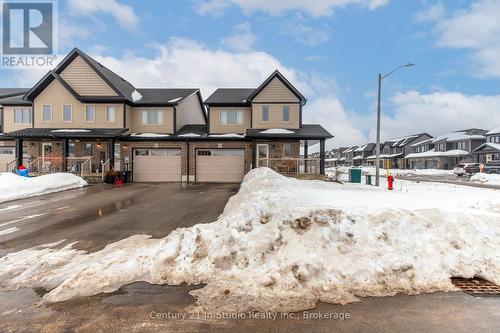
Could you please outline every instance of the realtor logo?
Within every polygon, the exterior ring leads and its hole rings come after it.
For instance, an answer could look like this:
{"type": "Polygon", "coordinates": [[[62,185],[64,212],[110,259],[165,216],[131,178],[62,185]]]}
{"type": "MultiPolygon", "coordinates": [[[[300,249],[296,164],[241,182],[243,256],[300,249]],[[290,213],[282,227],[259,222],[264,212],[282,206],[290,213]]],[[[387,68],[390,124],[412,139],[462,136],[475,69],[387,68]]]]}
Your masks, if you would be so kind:
{"type": "Polygon", "coordinates": [[[53,55],[56,51],[56,3],[50,0],[40,1],[33,0],[29,1],[10,0],[2,2],[2,67],[38,67],[51,66],[54,59],[53,55]]]}

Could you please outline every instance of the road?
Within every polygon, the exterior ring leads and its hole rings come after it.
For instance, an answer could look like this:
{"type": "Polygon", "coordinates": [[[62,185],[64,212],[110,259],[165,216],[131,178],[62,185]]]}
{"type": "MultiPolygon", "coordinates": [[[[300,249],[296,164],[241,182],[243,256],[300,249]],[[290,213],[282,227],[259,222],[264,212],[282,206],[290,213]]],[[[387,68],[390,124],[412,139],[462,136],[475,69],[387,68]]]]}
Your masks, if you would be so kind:
{"type": "MultiPolygon", "coordinates": [[[[365,298],[360,302],[344,306],[319,303],[313,311],[278,315],[261,319],[248,317],[239,319],[219,318],[217,313],[192,314],[194,299],[188,292],[200,286],[161,286],[138,282],[123,287],[116,292],[49,304],[39,304],[44,290],[22,289],[0,293],[0,332],[101,332],[108,331],[151,332],[179,331],[186,332],[364,332],[406,331],[411,332],[496,332],[500,331],[500,298],[478,298],[459,292],[411,296],[404,295],[382,298],[365,298]],[[318,318],[311,318],[311,312],[318,318]]],[[[176,228],[214,221],[221,213],[227,201],[238,189],[238,185],[202,184],[183,189],[173,184],[134,184],[117,188],[101,185],[7,203],[0,204],[0,232],[10,229],[14,231],[0,235],[0,256],[39,245],[64,240],[59,246],[77,241],[75,247],[93,252],[102,249],[105,245],[135,234],[150,234],[156,238],[163,237],[176,228]]]]}

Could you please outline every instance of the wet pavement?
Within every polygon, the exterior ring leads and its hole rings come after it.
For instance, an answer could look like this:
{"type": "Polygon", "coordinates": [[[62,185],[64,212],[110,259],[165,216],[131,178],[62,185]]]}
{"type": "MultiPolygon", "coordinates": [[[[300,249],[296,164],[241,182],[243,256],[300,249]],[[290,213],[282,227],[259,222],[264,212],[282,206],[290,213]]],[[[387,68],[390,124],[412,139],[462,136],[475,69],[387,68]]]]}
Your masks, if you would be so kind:
{"type": "Polygon", "coordinates": [[[491,185],[474,182],[470,181],[471,176],[467,175],[462,176],[450,175],[404,175],[396,177],[400,179],[415,181],[418,182],[430,182],[450,184],[468,186],[477,188],[494,189],[500,190],[500,185],[491,185]]]}
{"type": "MultiPolygon", "coordinates": [[[[49,304],[40,304],[44,290],[21,289],[8,292],[0,292],[0,332],[101,332],[116,331],[139,332],[166,332],[171,331],[194,332],[400,332],[500,332],[500,297],[478,298],[459,292],[411,296],[404,295],[382,298],[367,298],[358,303],[343,306],[320,303],[315,310],[290,314],[260,314],[261,318],[252,313],[203,313],[193,312],[194,299],[188,292],[201,286],[161,286],[138,282],[122,287],[116,292],[49,304]]],[[[238,185],[201,184],[182,189],[177,184],[134,184],[117,188],[101,185],[28,199],[0,204],[0,255],[63,240],[58,246],[77,241],[75,247],[95,252],[108,244],[135,234],[149,234],[156,238],[163,237],[176,228],[214,221],[221,213],[228,199],[237,192],[238,185]],[[5,234],[1,232],[8,229],[15,230],[5,234]]]]}

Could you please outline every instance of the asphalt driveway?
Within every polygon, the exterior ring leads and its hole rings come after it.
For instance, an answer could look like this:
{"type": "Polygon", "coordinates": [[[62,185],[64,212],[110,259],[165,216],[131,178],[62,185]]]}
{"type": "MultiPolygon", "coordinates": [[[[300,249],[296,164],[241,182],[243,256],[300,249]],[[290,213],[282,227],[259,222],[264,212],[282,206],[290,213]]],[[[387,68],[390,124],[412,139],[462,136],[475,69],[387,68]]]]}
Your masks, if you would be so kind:
{"type": "MultiPolygon", "coordinates": [[[[319,304],[317,308],[308,312],[249,318],[218,318],[220,313],[193,313],[190,309],[195,302],[189,291],[200,286],[160,286],[139,282],[124,286],[115,292],[50,304],[38,304],[45,290],[22,289],[0,293],[0,332],[151,332],[236,332],[387,332],[391,331],[430,332],[498,332],[500,328],[500,297],[478,298],[459,292],[410,296],[404,295],[382,298],[367,298],[358,303],[346,305],[319,304]]],[[[214,221],[221,213],[228,199],[237,192],[238,185],[222,184],[200,184],[184,189],[175,184],[134,184],[117,188],[101,185],[23,200],[0,204],[0,256],[38,245],[64,240],[59,246],[77,241],[75,247],[95,252],[108,244],[135,234],[149,234],[156,238],[163,237],[176,228],[214,221]],[[2,234],[7,228],[15,231],[2,234]]]]}

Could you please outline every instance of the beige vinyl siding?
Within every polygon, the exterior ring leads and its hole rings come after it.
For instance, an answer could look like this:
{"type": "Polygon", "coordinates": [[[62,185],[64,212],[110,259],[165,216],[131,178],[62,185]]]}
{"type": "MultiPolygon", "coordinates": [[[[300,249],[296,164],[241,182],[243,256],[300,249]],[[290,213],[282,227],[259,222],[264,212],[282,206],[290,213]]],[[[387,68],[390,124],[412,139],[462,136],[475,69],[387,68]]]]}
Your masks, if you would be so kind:
{"type": "Polygon", "coordinates": [[[246,133],[246,130],[251,127],[251,116],[249,107],[210,107],[210,117],[209,121],[210,127],[210,133],[218,134],[233,133],[242,134],[246,133]],[[221,109],[236,110],[244,110],[243,125],[222,125],[220,121],[220,113],[221,109]]]}
{"type": "Polygon", "coordinates": [[[81,96],[117,96],[117,93],[94,71],[82,57],[78,56],[64,69],[60,76],[81,96]]]}
{"type": "Polygon", "coordinates": [[[268,84],[262,91],[253,98],[254,103],[282,102],[297,103],[301,101],[297,98],[290,89],[286,86],[277,78],[273,78],[268,84]]]}
{"type": "Polygon", "coordinates": [[[174,129],[173,122],[173,107],[167,107],[130,107],[130,116],[127,121],[127,125],[131,133],[152,133],[169,134],[173,134],[174,129]],[[141,110],[160,110],[164,111],[163,124],[153,125],[155,124],[143,125],[141,121],[141,110]]]}
{"type": "Polygon", "coordinates": [[[274,128],[296,129],[300,128],[299,120],[300,110],[300,103],[290,104],[276,104],[256,103],[252,103],[252,114],[253,128],[263,129],[274,128]],[[290,105],[290,122],[282,122],[282,109],[283,105],[290,105]],[[262,117],[261,110],[262,105],[269,105],[269,121],[265,122],[261,121],[262,117]]]}
{"type": "Polygon", "coordinates": [[[92,103],[95,107],[95,121],[91,122],[86,122],[86,115],[85,108],[86,104],[79,102],[59,81],[54,80],[34,99],[35,127],[42,128],[123,128],[123,104],[92,103]],[[105,116],[105,110],[107,105],[114,105],[116,112],[116,122],[107,122],[105,116]],[[52,105],[52,121],[48,122],[43,122],[43,105],[52,105]],[[67,122],[63,121],[63,105],[72,105],[72,122],[67,122]]]}
{"type": "MultiPolygon", "coordinates": [[[[26,128],[30,128],[32,127],[31,123],[29,124],[17,124],[13,121],[15,120],[14,109],[17,108],[26,108],[30,106],[18,106],[20,107],[12,106],[5,106],[3,110],[4,120],[3,128],[3,132],[7,133],[10,132],[26,128]]],[[[31,114],[31,121],[33,121],[33,114],[31,114]]]]}

